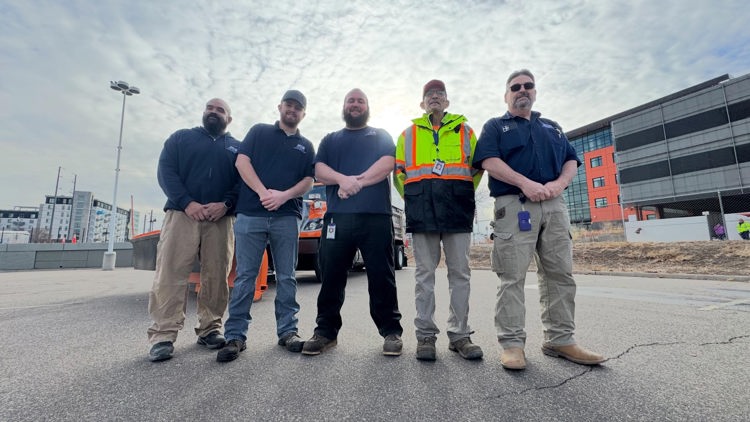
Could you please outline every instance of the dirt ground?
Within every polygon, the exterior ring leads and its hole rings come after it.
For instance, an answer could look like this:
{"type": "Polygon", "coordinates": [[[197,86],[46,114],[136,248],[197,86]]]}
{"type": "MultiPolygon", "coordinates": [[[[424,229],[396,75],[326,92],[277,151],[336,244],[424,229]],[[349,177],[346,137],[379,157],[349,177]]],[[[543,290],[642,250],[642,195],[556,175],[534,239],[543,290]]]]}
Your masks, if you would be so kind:
{"type": "MultiPolygon", "coordinates": [[[[663,274],[679,274],[750,275],[750,241],[709,241],[658,243],[599,242],[574,242],[574,272],[600,271],[625,272],[645,272],[663,274]]],[[[472,268],[490,268],[491,244],[472,245],[471,256],[472,268]]],[[[532,271],[534,266],[532,261],[532,271]]]]}
{"type": "MultiPolygon", "coordinates": [[[[576,242],[573,246],[573,268],[575,272],[601,271],[624,272],[638,272],[664,274],[705,274],[728,275],[750,275],[750,242],[739,240],[721,241],[654,243],[602,242],[576,242]]],[[[472,246],[471,254],[472,268],[490,268],[490,255],[492,251],[492,244],[472,246]]]]}

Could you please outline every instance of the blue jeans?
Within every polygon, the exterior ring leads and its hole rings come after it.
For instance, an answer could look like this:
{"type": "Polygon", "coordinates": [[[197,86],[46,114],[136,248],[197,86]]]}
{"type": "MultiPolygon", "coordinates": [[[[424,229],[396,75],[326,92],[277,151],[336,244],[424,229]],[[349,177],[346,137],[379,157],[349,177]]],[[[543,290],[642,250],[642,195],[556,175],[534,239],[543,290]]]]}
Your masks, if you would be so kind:
{"type": "Polygon", "coordinates": [[[266,245],[270,244],[270,248],[276,277],[275,315],[277,324],[277,336],[282,337],[288,333],[297,331],[299,305],[296,300],[297,283],[295,277],[295,270],[297,263],[299,226],[300,222],[296,216],[263,217],[254,217],[238,214],[234,228],[235,234],[235,252],[237,264],[237,274],[229,303],[229,316],[225,324],[225,336],[227,340],[239,339],[246,342],[248,328],[252,319],[250,312],[254,296],[256,280],[266,245]]]}

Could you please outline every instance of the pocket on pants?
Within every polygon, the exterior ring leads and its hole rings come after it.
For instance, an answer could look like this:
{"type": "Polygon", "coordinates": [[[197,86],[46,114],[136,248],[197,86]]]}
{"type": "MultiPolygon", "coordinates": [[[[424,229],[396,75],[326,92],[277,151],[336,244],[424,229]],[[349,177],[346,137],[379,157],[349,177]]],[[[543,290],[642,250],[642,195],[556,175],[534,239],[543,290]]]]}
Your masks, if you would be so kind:
{"type": "Polygon", "coordinates": [[[517,265],[517,254],[513,233],[507,232],[494,232],[494,238],[493,251],[491,260],[492,270],[497,273],[500,274],[508,272],[511,273],[515,273],[515,269],[517,265]]]}

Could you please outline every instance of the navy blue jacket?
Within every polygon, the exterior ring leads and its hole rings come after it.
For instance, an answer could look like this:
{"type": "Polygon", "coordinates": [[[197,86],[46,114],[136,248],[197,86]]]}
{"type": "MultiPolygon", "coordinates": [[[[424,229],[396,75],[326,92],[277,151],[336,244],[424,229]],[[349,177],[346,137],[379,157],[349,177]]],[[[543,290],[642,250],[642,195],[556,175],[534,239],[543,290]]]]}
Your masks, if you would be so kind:
{"type": "Polygon", "coordinates": [[[168,199],[163,210],[173,210],[184,211],[188,204],[193,201],[202,204],[214,202],[230,202],[233,206],[227,211],[228,215],[232,214],[238,197],[240,177],[235,167],[236,158],[240,142],[227,133],[214,138],[201,126],[190,129],[182,129],[172,134],[165,142],[159,160],[157,174],[158,182],[168,199]]]}

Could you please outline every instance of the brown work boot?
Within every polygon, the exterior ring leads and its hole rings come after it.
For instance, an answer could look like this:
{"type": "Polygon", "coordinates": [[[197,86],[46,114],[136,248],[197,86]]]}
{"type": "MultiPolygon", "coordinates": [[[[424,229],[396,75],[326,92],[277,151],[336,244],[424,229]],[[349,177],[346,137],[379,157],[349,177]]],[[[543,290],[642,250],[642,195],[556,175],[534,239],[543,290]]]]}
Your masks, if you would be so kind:
{"type": "Polygon", "coordinates": [[[500,358],[502,366],[506,369],[515,370],[520,370],[525,369],[526,365],[525,354],[523,348],[507,348],[502,351],[500,358]]]}
{"type": "Polygon", "coordinates": [[[549,356],[563,358],[575,363],[583,365],[597,365],[607,360],[604,356],[590,351],[576,344],[561,346],[556,346],[548,344],[543,344],[542,349],[543,353],[549,356]]]}
{"type": "Polygon", "coordinates": [[[458,340],[454,342],[450,342],[449,346],[449,350],[456,352],[458,352],[461,357],[468,360],[479,359],[483,357],[483,353],[480,347],[472,343],[470,337],[466,337],[458,340]]]}

